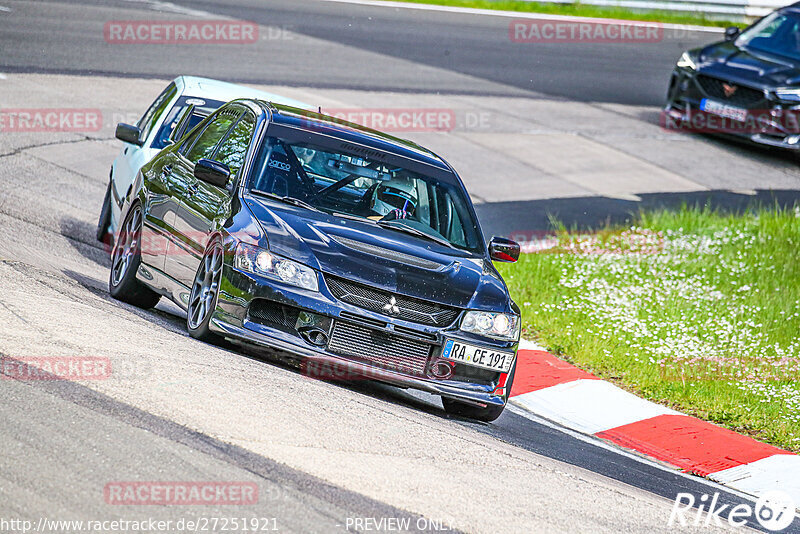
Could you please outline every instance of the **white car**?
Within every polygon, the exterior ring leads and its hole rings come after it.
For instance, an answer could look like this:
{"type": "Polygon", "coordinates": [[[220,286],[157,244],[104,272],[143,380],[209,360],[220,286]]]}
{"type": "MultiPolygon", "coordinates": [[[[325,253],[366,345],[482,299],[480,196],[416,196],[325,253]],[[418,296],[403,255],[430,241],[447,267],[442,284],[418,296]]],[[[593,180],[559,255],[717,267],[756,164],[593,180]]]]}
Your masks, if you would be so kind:
{"type": "Polygon", "coordinates": [[[306,109],[313,109],[302,102],[239,85],[201,77],[181,76],[173,80],[154,101],[135,125],[121,124],[117,126],[116,137],[124,142],[124,147],[112,164],[109,183],[97,227],[97,240],[109,243],[118,225],[121,207],[140,168],[154,157],[159,151],[196,126],[203,118],[229,101],[240,98],[255,98],[306,109]]]}

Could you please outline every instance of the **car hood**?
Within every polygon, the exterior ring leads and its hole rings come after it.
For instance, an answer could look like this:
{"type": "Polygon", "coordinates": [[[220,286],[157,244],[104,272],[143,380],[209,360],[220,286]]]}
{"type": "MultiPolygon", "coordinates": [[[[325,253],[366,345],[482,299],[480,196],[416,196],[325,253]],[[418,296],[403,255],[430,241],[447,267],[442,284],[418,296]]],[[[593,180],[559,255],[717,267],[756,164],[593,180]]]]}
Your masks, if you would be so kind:
{"type": "Polygon", "coordinates": [[[431,241],[357,220],[349,219],[248,196],[244,201],[268,237],[265,244],[272,252],[308,265],[325,273],[368,285],[372,287],[455,307],[510,311],[511,305],[505,284],[487,259],[439,245],[431,241]]]}
{"type": "Polygon", "coordinates": [[[699,57],[699,71],[705,74],[732,80],[767,89],[776,87],[789,86],[800,84],[800,64],[787,58],[742,47],[738,47],[732,43],[725,42],[709,46],[701,50],[699,57]]]}

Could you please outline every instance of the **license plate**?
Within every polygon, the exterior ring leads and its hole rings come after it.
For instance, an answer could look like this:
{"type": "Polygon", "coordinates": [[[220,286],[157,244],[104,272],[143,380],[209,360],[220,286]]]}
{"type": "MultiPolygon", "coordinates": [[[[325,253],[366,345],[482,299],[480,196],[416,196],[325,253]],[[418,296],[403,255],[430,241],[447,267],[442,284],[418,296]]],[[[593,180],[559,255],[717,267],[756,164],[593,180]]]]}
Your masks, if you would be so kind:
{"type": "Polygon", "coordinates": [[[701,110],[715,115],[736,120],[741,122],[745,122],[748,114],[747,109],[729,105],[709,99],[702,99],[700,106],[701,110]]]}
{"type": "Polygon", "coordinates": [[[448,359],[470,365],[493,370],[500,372],[509,372],[514,358],[514,352],[498,351],[491,348],[463,343],[455,340],[449,339],[445,343],[441,357],[448,359]]]}

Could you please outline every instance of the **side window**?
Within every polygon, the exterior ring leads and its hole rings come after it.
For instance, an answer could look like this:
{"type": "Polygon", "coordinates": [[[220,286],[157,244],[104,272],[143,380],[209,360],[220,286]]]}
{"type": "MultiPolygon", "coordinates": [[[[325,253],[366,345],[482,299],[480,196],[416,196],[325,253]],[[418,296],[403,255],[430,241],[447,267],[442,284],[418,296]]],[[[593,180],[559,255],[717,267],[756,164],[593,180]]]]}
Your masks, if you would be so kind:
{"type": "Polygon", "coordinates": [[[180,153],[186,157],[188,151],[192,146],[199,135],[203,132],[204,127],[198,127],[204,118],[200,118],[194,126],[187,127],[188,135],[186,135],[179,150],[180,153]]]}
{"type": "Polygon", "coordinates": [[[225,135],[238,117],[240,111],[228,108],[215,116],[205,127],[203,131],[199,135],[193,145],[186,154],[187,159],[194,163],[203,158],[211,159],[217,145],[225,135]]]}
{"type": "Polygon", "coordinates": [[[170,83],[165,89],[154,101],[142,117],[137,124],[141,131],[141,139],[143,140],[147,138],[154,125],[165,110],[168,104],[176,94],[177,90],[174,83],[170,83]]]}
{"type": "Polygon", "coordinates": [[[255,126],[255,116],[248,110],[240,119],[220,146],[214,158],[215,160],[225,164],[230,168],[231,176],[235,176],[243,164],[246,153],[254,132],[255,126]]]}

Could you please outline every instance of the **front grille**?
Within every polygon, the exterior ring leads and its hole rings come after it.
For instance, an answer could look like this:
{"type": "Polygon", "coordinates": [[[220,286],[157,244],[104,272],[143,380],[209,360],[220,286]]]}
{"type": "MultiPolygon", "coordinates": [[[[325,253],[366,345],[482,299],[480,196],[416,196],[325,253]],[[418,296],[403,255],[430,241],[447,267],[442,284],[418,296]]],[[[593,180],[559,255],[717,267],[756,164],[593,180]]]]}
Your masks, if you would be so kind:
{"type": "Polygon", "coordinates": [[[254,322],[270,327],[286,330],[294,330],[300,309],[294,307],[283,305],[276,302],[264,299],[255,299],[250,305],[248,315],[249,319],[254,322]]]}
{"type": "Polygon", "coordinates": [[[748,107],[758,103],[764,100],[765,96],[764,92],[760,90],[711,77],[700,74],[696,79],[698,84],[705,95],[707,96],[730,104],[748,107]],[[726,94],[726,85],[730,94],[726,94]],[[730,93],[731,89],[735,89],[733,93],[730,93]]]}
{"type": "Polygon", "coordinates": [[[434,326],[450,326],[459,314],[459,309],[401,295],[397,295],[332,276],[326,276],[325,280],[332,293],[337,299],[359,307],[412,322],[434,326]],[[399,311],[395,314],[390,314],[387,309],[394,297],[395,305],[399,311]]]}
{"type": "Polygon", "coordinates": [[[330,352],[350,357],[379,367],[413,375],[424,376],[432,345],[400,337],[384,331],[376,330],[350,323],[339,321],[335,321],[332,334],[327,348],[330,352]]]}

